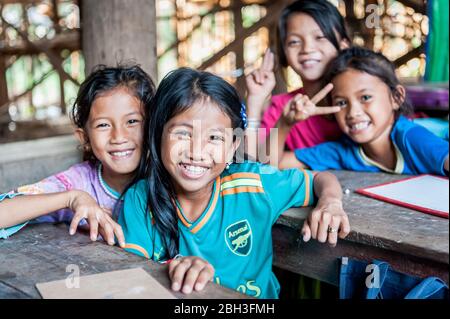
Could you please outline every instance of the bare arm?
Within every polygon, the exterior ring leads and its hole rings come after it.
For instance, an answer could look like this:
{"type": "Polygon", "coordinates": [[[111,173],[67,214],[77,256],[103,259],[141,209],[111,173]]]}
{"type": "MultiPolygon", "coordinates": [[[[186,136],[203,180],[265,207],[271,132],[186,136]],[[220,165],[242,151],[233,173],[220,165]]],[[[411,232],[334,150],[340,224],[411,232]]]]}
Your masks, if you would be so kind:
{"type": "Polygon", "coordinates": [[[67,208],[72,210],[74,214],[70,227],[70,234],[74,234],[79,223],[83,218],[87,218],[90,228],[90,234],[91,240],[96,241],[99,232],[110,245],[114,245],[114,235],[116,235],[120,245],[123,246],[125,241],[121,227],[114,221],[106,210],[100,207],[94,198],[84,191],[78,190],[72,190],[63,192],[46,194],[18,196],[0,202],[0,228],[10,227],[36,218],[61,209],[67,208]]]}
{"type": "Polygon", "coordinates": [[[6,199],[0,202],[0,228],[4,228],[13,226],[36,218],[61,209],[68,207],[73,191],[66,191],[57,193],[33,195],[28,195],[22,196],[20,195],[10,199],[6,199]]]}

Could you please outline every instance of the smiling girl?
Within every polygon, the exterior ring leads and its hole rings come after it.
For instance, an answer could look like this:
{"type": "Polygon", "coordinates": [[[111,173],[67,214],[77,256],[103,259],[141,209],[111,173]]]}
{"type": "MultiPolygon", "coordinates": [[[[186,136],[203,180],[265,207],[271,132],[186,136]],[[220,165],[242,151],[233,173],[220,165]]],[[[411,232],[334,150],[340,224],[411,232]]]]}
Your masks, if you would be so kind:
{"type": "Polygon", "coordinates": [[[233,158],[240,143],[244,125],[241,102],[234,88],[222,79],[209,73],[184,68],[170,73],[160,84],[152,104],[148,127],[149,156],[142,158],[146,163],[146,177],[126,192],[123,213],[118,217],[127,241],[126,250],[156,261],[169,261],[169,274],[173,290],[189,293],[194,289],[201,290],[210,279],[230,288],[261,298],[277,298],[280,286],[272,270],[272,248],[271,227],[282,213],[290,207],[317,204],[305,221],[302,231],[304,241],[313,238],[336,246],[338,236],[343,239],[349,232],[348,218],[342,207],[340,186],[333,174],[321,173],[315,175],[311,172],[297,169],[280,171],[271,166],[250,162],[234,163],[233,158]]]}
{"type": "Polygon", "coordinates": [[[75,134],[83,148],[85,162],[73,166],[67,170],[49,177],[37,183],[20,187],[14,191],[0,195],[0,228],[9,227],[0,231],[0,238],[8,237],[22,227],[30,220],[37,222],[71,222],[70,233],[74,234],[79,223],[84,226],[87,218],[90,228],[91,239],[96,241],[98,226],[104,238],[110,244],[114,244],[114,234],[119,239],[119,243],[123,244],[123,235],[120,227],[115,221],[118,216],[111,216],[120,195],[136,174],[142,152],[143,124],[147,107],[154,94],[154,85],[149,76],[138,66],[108,67],[100,66],[82,84],[75,102],[72,115],[76,128],[75,134]]]}

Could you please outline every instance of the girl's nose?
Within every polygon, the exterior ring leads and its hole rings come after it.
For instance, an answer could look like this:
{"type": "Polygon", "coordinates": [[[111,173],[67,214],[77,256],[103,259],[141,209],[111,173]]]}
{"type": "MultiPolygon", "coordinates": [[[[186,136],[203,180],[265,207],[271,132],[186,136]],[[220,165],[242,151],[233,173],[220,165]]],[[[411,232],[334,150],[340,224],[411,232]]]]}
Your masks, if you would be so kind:
{"type": "Polygon", "coordinates": [[[360,104],[356,102],[349,102],[347,106],[347,110],[348,110],[347,114],[347,118],[356,118],[362,115],[363,114],[363,110],[360,104]]]}
{"type": "Polygon", "coordinates": [[[120,127],[115,127],[114,129],[113,127],[111,138],[111,143],[116,144],[121,144],[127,142],[127,135],[126,130],[120,127]]]}
{"type": "Polygon", "coordinates": [[[313,51],[314,51],[314,46],[313,41],[309,39],[305,39],[303,42],[302,49],[302,53],[307,54],[305,53],[309,53],[313,51]]]}

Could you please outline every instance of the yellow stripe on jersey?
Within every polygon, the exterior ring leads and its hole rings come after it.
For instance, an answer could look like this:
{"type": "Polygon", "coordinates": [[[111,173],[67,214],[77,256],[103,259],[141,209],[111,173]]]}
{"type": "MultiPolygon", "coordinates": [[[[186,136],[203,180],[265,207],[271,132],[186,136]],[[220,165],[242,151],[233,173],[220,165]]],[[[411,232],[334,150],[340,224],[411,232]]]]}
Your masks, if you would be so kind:
{"type": "Polygon", "coordinates": [[[243,186],[250,186],[261,187],[262,189],[262,184],[260,180],[252,179],[237,179],[228,182],[222,183],[221,188],[222,191],[229,188],[233,188],[243,186]]]}
{"type": "Polygon", "coordinates": [[[130,249],[135,250],[139,252],[143,255],[148,259],[150,259],[150,257],[147,251],[142,247],[138,245],[134,244],[126,244],[124,247],[124,249],[130,249]]]}
{"type": "Polygon", "coordinates": [[[224,183],[228,182],[232,180],[239,179],[253,179],[260,180],[260,175],[255,173],[236,173],[225,177],[222,179],[222,183],[224,183]]]}

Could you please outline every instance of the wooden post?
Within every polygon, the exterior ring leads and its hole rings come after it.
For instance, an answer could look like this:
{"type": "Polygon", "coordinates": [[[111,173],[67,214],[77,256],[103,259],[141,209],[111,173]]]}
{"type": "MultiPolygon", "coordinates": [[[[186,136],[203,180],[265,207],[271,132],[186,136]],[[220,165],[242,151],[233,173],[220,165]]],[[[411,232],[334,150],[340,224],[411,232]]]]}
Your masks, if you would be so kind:
{"type": "Polygon", "coordinates": [[[82,0],[81,5],[82,47],[86,62],[86,73],[89,74],[94,66],[98,64],[104,64],[113,66],[120,62],[125,62],[134,61],[141,65],[144,70],[150,74],[155,82],[157,78],[156,37],[156,15],[155,0],[82,0]]]}
{"type": "MultiPolygon", "coordinates": [[[[240,0],[235,0],[233,3],[233,17],[234,23],[235,39],[242,33],[243,29],[242,8],[244,3],[240,0]]],[[[240,69],[240,68],[244,70],[245,66],[244,55],[244,43],[245,39],[240,40],[240,44],[235,51],[236,59],[236,69],[240,69]]],[[[246,88],[245,77],[241,76],[243,77],[238,77],[235,86],[241,98],[245,97],[246,88]]]]}

